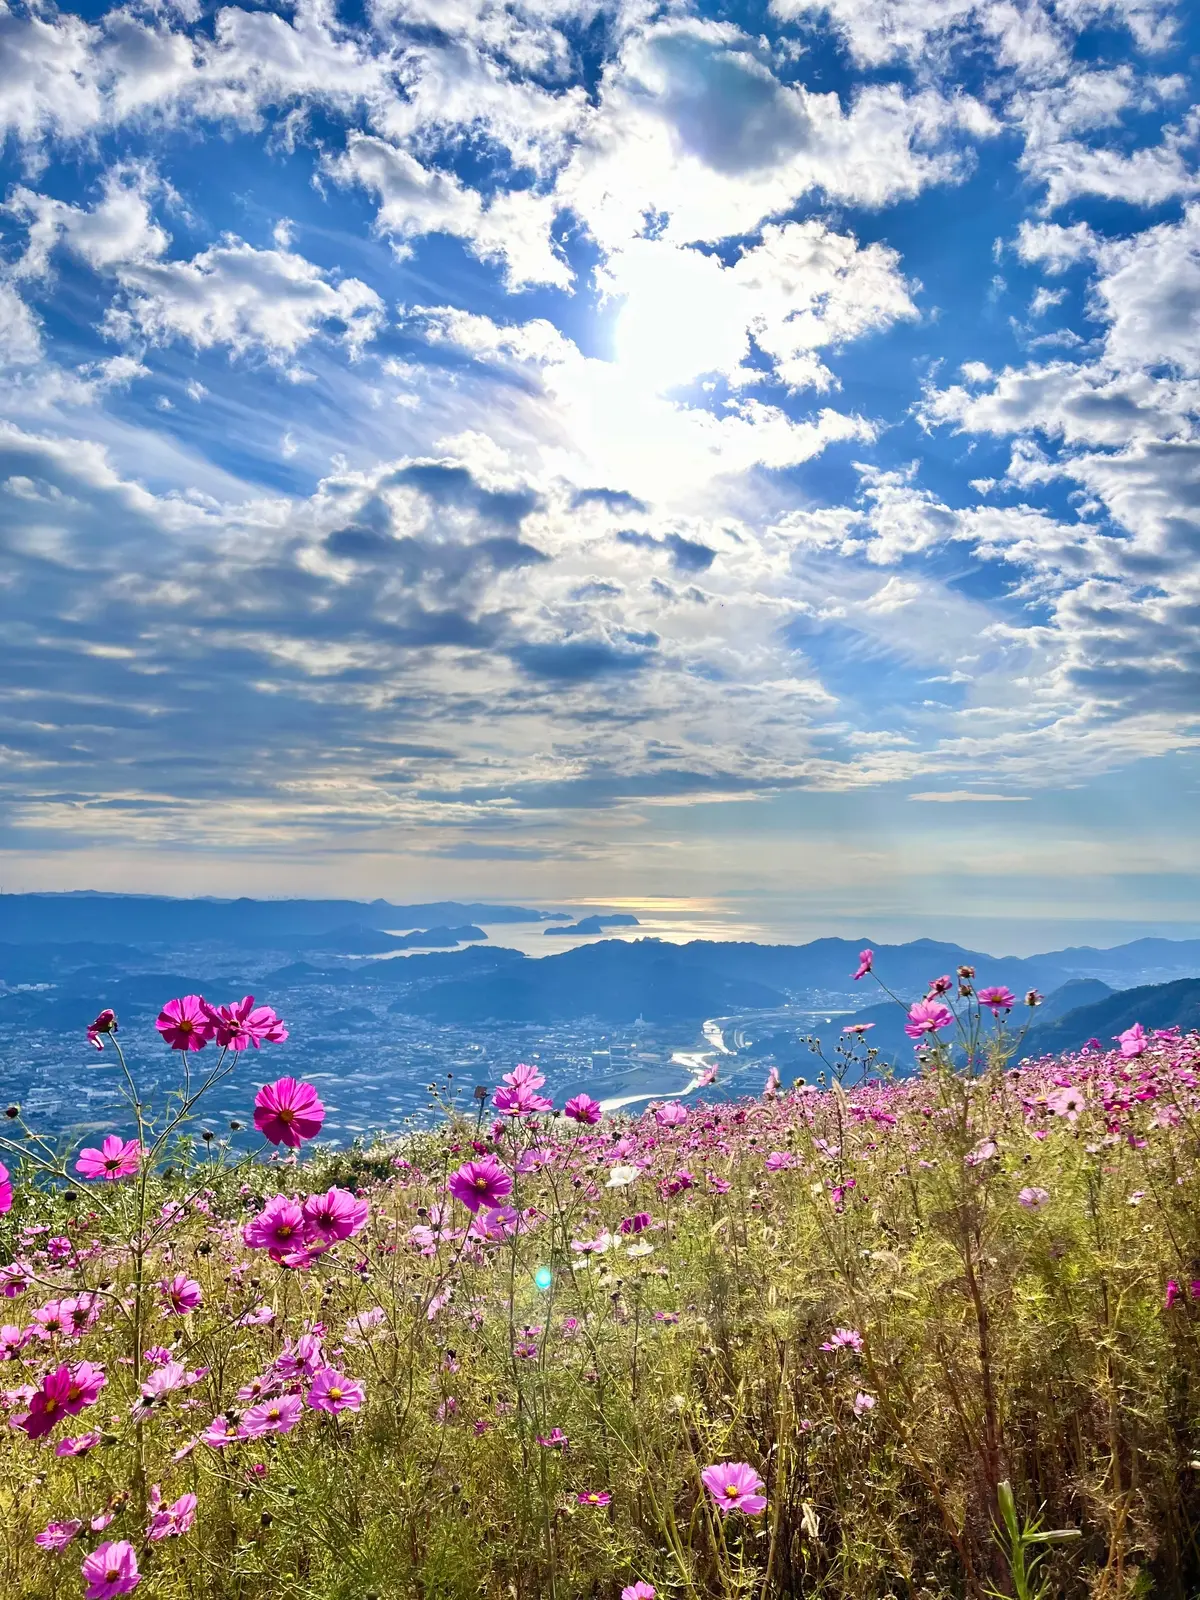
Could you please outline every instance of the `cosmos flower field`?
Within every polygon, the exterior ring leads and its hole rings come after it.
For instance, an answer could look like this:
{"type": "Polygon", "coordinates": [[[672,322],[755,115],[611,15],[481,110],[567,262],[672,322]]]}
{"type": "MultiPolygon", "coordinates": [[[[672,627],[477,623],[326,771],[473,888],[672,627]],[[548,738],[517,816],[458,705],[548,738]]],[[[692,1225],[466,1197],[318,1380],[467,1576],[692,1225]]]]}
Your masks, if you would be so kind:
{"type": "Polygon", "coordinates": [[[164,1005],[156,1038],[128,1040],[105,1011],[79,1041],[114,1084],[113,1131],[81,1149],[48,1143],[14,1105],[0,1128],[0,1592],[6,1599],[273,1600],[637,1600],[727,1597],[1191,1596],[1200,1591],[1200,1193],[1200,1038],[1135,1030],[1062,1059],[1019,1060],[1021,1002],[962,968],[908,1009],[919,1074],[896,1082],[875,1079],[865,1037],[815,1044],[812,1083],[768,1084],[758,1100],[661,1104],[635,1119],[605,1117],[585,1094],[553,1107],[535,1068],[516,1063],[499,1086],[433,1085],[441,1120],[368,1150],[323,1147],[320,1096],[285,1074],[287,1026],[269,1006],[183,997],[164,1005]],[[248,1157],[205,1120],[205,1098],[245,1048],[262,1050],[264,1086],[244,1116],[263,1141],[248,1157]],[[154,1106],[138,1090],[138,1055],[176,1050],[179,1092],[154,1106]]]}

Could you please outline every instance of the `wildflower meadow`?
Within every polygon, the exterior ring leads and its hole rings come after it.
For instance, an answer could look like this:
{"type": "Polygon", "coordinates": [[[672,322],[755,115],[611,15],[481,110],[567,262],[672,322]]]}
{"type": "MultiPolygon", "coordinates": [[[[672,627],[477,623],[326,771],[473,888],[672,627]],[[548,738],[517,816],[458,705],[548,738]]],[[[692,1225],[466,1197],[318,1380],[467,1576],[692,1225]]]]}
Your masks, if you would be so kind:
{"type": "MultiPolygon", "coordinates": [[[[1040,998],[982,984],[964,967],[906,1009],[917,1074],[897,1081],[878,1075],[865,1029],[813,1045],[813,1082],[769,1080],[755,1101],[662,1101],[637,1118],[606,1116],[586,1093],[555,1107],[535,1066],[514,1063],[500,1085],[432,1085],[439,1116],[368,1149],[323,1146],[320,1094],[286,1074],[286,1025],[269,1006],[181,997],[163,1005],[157,1038],[128,1043],[108,1010],[79,1039],[121,1107],[108,1136],[67,1148],[47,1140],[11,1105],[0,1128],[0,1592],[6,1599],[273,1600],[697,1600],[702,1597],[1190,1597],[1200,1592],[1200,1037],[1134,1029],[1068,1057],[1021,1061],[1021,1028],[1040,998]],[[246,1048],[262,1052],[264,1087],[232,1128],[206,1121],[206,1099],[246,1048]],[[139,1087],[138,1056],[174,1050],[179,1087],[156,1103],[139,1087]]],[[[857,976],[875,981],[867,950],[857,976]]]]}

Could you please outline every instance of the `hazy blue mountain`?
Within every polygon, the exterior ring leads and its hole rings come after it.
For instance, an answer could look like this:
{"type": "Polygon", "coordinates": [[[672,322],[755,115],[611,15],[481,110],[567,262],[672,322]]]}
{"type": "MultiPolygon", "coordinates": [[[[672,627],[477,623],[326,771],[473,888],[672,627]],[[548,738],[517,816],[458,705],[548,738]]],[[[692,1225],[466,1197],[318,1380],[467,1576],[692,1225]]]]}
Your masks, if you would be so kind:
{"type": "Polygon", "coordinates": [[[445,1021],[502,1020],[547,1022],[589,1016],[608,1021],[698,1020],[729,1011],[777,1007],[786,1003],[783,993],[751,978],[727,976],[697,960],[694,946],[677,946],[655,941],[607,941],[476,977],[473,981],[447,981],[411,995],[404,1007],[414,1014],[445,1021]]]}
{"type": "Polygon", "coordinates": [[[1079,1049],[1094,1037],[1107,1047],[1117,1035],[1139,1021],[1148,1029],[1162,1029],[1178,1026],[1184,1031],[1200,1027],[1200,979],[1188,978],[1164,984],[1143,986],[1114,993],[1096,1003],[1077,1008],[1031,1031],[1022,1054],[1026,1057],[1079,1049]]]}
{"type": "Polygon", "coordinates": [[[1080,1007],[1095,1004],[1102,1001],[1115,991],[1107,984],[1095,978],[1081,978],[1070,980],[1045,996],[1043,1003],[1036,1009],[1034,1024],[1039,1029],[1080,1007]]]}
{"type": "Polygon", "coordinates": [[[570,920],[565,913],[552,913],[526,908],[451,901],[405,906],[382,901],[317,900],[187,899],[88,892],[71,893],[0,895],[0,941],[11,943],[89,941],[180,945],[216,939],[235,947],[240,940],[261,943],[264,935],[320,934],[351,923],[374,928],[424,928],[465,924],[570,920]]]}
{"type": "Polygon", "coordinates": [[[551,937],[566,935],[594,935],[602,933],[611,928],[640,926],[639,920],[635,915],[616,913],[609,915],[593,915],[571,924],[547,928],[544,935],[551,937]]]}
{"type": "MultiPolygon", "coordinates": [[[[289,941],[290,947],[320,951],[338,955],[384,954],[407,949],[433,949],[454,948],[461,944],[487,940],[487,934],[479,927],[469,924],[458,927],[438,927],[400,935],[390,934],[362,924],[353,924],[324,933],[302,936],[289,941]]],[[[274,948],[289,948],[288,944],[280,943],[274,948]]]]}

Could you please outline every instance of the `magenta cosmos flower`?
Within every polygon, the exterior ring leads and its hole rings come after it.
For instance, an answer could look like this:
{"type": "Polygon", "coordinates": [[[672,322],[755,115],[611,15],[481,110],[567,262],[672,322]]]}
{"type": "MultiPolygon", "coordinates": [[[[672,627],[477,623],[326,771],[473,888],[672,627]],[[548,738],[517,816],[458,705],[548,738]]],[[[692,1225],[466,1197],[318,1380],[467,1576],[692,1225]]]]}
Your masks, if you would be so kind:
{"type": "Polygon", "coordinates": [[[131,1592],[140,1582],[136,1556],[132,1546],[126,1541],[104,1542],[83,1560],[81,1570],[86,1585],[85,1600],[104,1600],[131,1592]]]}
{"type": "Polygon", "coordinates": [[[111,1008],[104,1008],[98,1015],[92,1024],[87,1027],[87,1040],[99,1051],[103,1051],[104,1047],[101,1035],[115,1035],[118,1031],[118,1026],[116,1014],[111,1008]]]}
{"type": "Polygon", "coordinates": [[[13,1198],[13,1190],[9,1172],[5,1165],[0,1162],[0,1214],[4,1214],[11,1210],[13,1198]]]}
{"type": "Polygon", "coordinates": [[[1120,1034],[1117,1038],[1122,1057],[1128,1059],[1134,1058],[1142,1054],[1148,1046],[1149,1042],[1143,1027],[1140,1023],[1134,1023],[1131,1027],[1120,1034]]]}
{"type": "Polygon", "coordinates": [[[35,1535],[34,1543],[44,1550],[58,1553],[64,1549],[75,1537],[82,1527],[82,1522],[78,1519],[64,1522],[50,1522],[44,1530],[35,1535]]]}
{"type": "Polygon", "coordinates": [[[269,1142],[298,1148],[303,1140],[315,1138],[324,1122],[325,1108],[313,1086],[290,1077],[284,1077],[261,1088],[255,1100],[254,1124],[269,1142]]]}
{"type": "Polygon", "coordinates": [[[202,1303],[202,1292],[199,1284],[181,1272],[161,1284],[162,1293],[169,1310],[183,1316],[197,1307],[202,1303]]]}
{"type": "Polygon", "coordinates": [[[866,948],[860,952],[858,968],[854,974],[854,980],[857,981],[872,971],[874,956],[874,949],[866,948]]]}
{"type": "Polygon", "coordinates": [[[309,1241],[309,1227],[299,1202],[285,1195],[277,1195],[266,1202],[262,1212],[243,1227],[243,1240],[251,1249],[264,1249],[280,1254],[293,1251],[309,1241]]]}
{"type": "Polygon", "coordinates": [[[322,1194],[313,1194],[304,1200],[302,1210],[313,1241],[329,1245],[357,1234],[366,1223],[369,1213],[368,1203],[356,1197],[346,1190],[335,1187],[322,1194]]]}
{"type": "Polygon", "coordinates": [[[18,1419],[17,1424],[32,1441],[43,1437],[49,1433],[60,1420],[68,1414],[68,1402],[71,1386],[71,1369],[64,1364],[45,1375],[38,1390],[33,1395],[28,1413],[18,1419]]]}
{"type": "Polygon", "coordinates": [[[307,1402],[310,1408],[335,1414],[345,1410],[359,1411],[365,1398],[364,1388],[361,1383],[327,1367],[317,1372],[308,1391],[307,1402]]]}
{"type": "Polygon", "coordinates": [[[621,1593],[621,1600],[655,1600],[657,1592],[654,1586],[640,1579],[633,1584],[625,1586],[621,1593]]]}
{"type": "Polygon", "coordinates": [[[166,1002],[156,1021],[156,1027],[171,1048],[181,1051],[195,1051],[204,1048],[212,1036],[213,1029],[203,997],[196,995],[189,995],[166,1002]]]}
{"type": "Polygon", "coordinates": [[[467,1162],[450,1176],[448,1184],[451,1193],[473,1213],[477,1213],[481,1208],[496,1209],[513,1188],[512,1177],[489,1155],[484,1160],[467,1162]]]}
{"type": "Polygon", "coordinates": [[[67,1391],[63,1404],[66,1411],[72,1415],[78,1415],[83,1409],[96,1403],[107,1382],[107,1377],[103,1369],[85,1360],[71,1369],[67,1391]]]}
{"type": "Polygon", "coordinates": [[[258,1050],[262,1042],[284,1042],[288,1037],[288,1029],[272,1008],[265,1006],[255,1007],[254,996],[248,995],[234,1004],[214,1007],[206,1002],[201,1002],[217,1045],[239,1051],[251,1046],[258,1050]]]}
{"type": "Polygon", "coordinates": [[[718,1463],[707,1468],[700,1474],[703,1483],[722,1513],[738,1511],[748,1515],[757,1515],[765,1509],[767,1501],[761,1492],[764,1486],[763,1481],[755,1470],[746,1463],[718,1463]]]}
{"type": "Polygon", "coordinates": [[[1002,1010],[1011,1010],[1017,1001],[1013,992],[1005,986],[996,985],[982,988],[978,992],[978,999],[981,1005],[988,1006],[996,1017],[1002,1010]]]}
{"type": "Polygon", "coordinates": [[[947,1007],[934,1000],[922,1000],[910,1006],[904,1032],[911,1038],[917,1040],[925,1036],[952,1025],[954,1021],[953,1015],[947,1007]]]}
{"type": "Polygon", "coordinates": [[[585,1491],[577,1494],[577,1501],[581,1505],[599,1508],[607,1506],[612,1500],[611,1493],[604,1491],[585,1491]]]}
{"type": "Polygon", "coordinates": [[[141,1146],[137,1140],[122,1141],[118,1135],[108,1135],[99,1150],[89,1147],[81,1150],[74,1169],[86,1179],[101,1179],[114,1181],[136,1174],[141,1156],[141,1146]]]}
{"type": "Polygon", "coordinates": [[[563,1108],[564,1114],[582,1125],[594,1125],[601,1119],[602,1113],[600,1104],[586,1094],[579,1094],[566,1101],[563,1108]]]}
{"type": "Polygon", "coordinates": [[[250,1407],[244,1412],[241,1423],[241,1433],[244,1438],[257,1438],[269,1434],[283,1434],[289,1432],[301,1418],[302,1401],[299,1395],[286,1395],[266,1400],[250,1407]]]}
{"type": "Polygon", "coordinates": [[[155,1508],[147,1530],[147,1539],[157,1541],[170,1537],[177,1537],[188,1532],[193,1525],[198,1501],[195,1493],[185,1493],[169,1506],[155,1508]]]}

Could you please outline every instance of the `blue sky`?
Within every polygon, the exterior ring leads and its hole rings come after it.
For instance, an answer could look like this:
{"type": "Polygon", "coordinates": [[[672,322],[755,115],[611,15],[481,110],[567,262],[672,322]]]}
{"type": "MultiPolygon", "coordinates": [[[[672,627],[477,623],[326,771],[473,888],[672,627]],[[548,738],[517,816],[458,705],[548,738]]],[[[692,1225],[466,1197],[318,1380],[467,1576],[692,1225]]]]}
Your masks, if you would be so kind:
{"type": "Polygon", "coordinates": [[[144,6],[0,9],[0,619],[0,867],[8,887],[593,897],[678,896],[789,911],[807,926],[929,927],[972,917],[1005,925],[1195,927],[1200,696],[1200,125],[1195,14],[1154,0],[841,0],[703,4],[688,0],[418,0],[221,7],[160,0],[144,6]]]}

